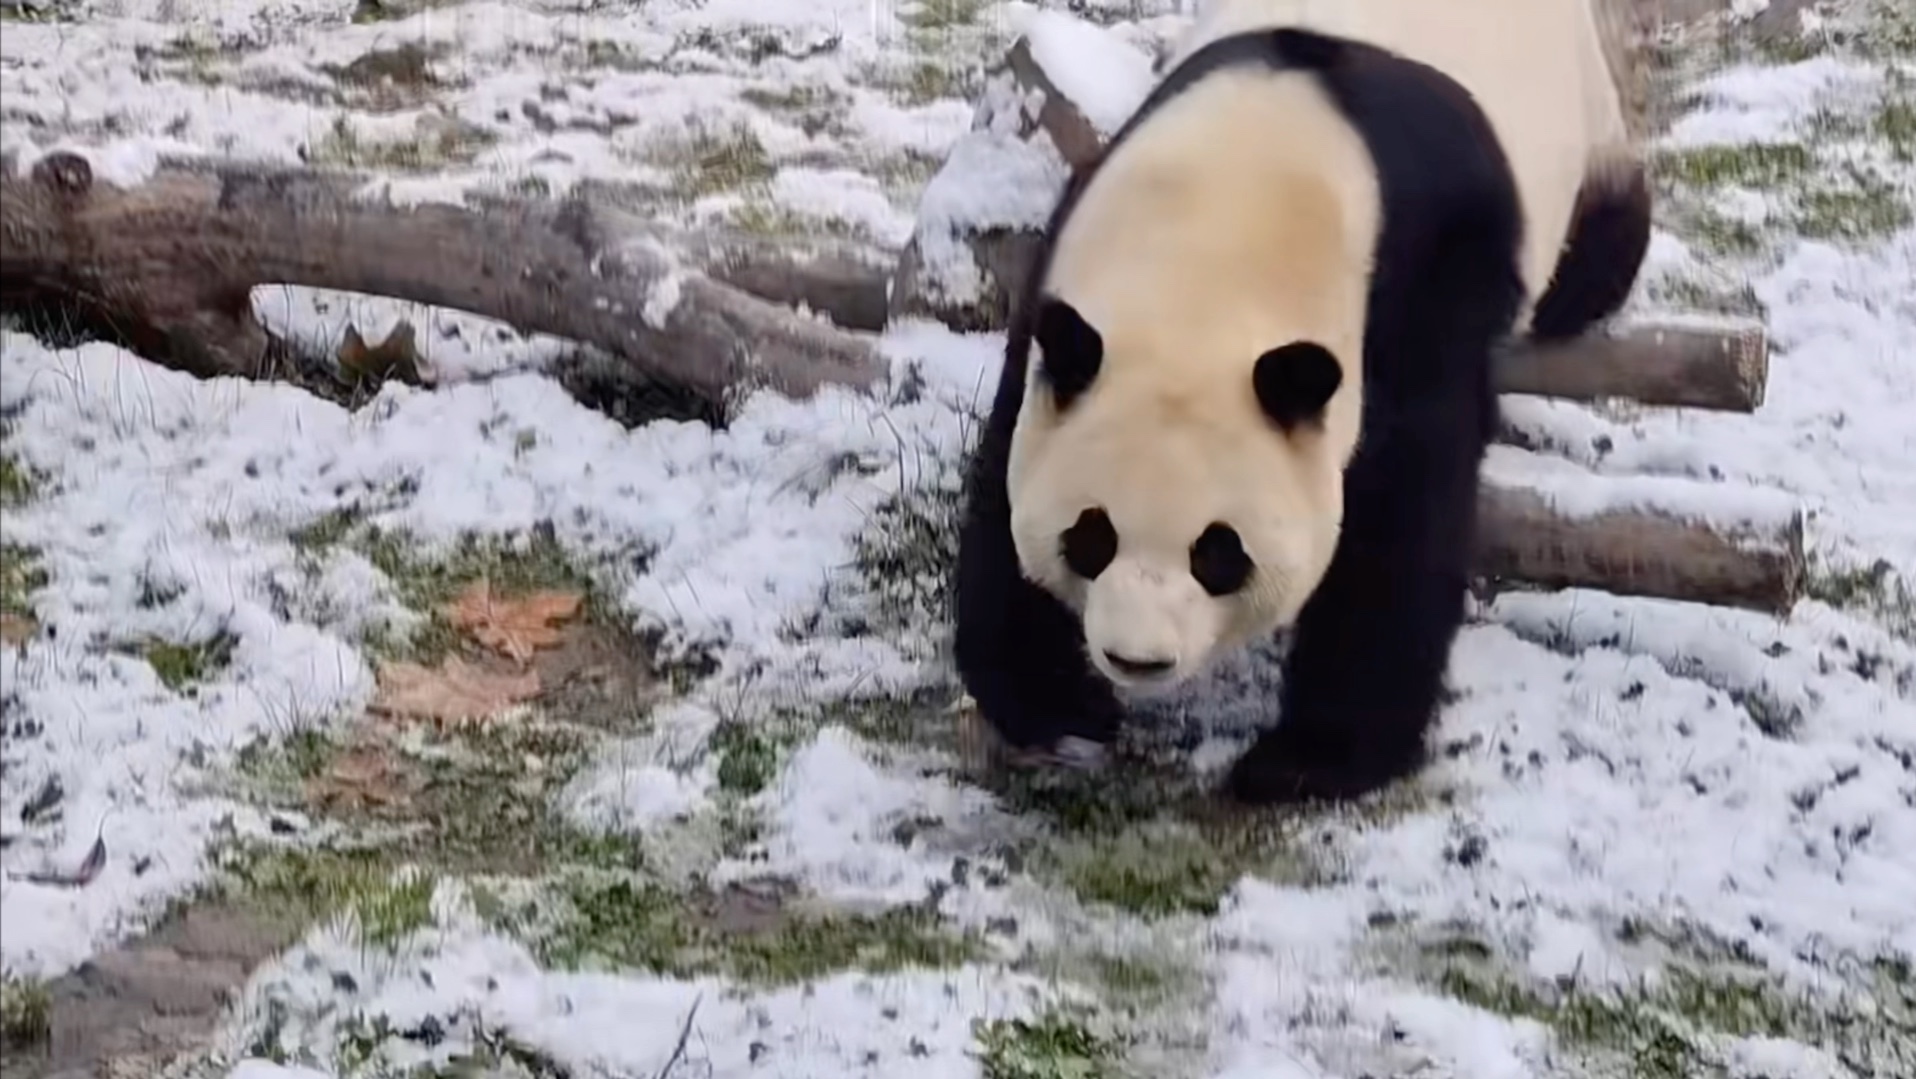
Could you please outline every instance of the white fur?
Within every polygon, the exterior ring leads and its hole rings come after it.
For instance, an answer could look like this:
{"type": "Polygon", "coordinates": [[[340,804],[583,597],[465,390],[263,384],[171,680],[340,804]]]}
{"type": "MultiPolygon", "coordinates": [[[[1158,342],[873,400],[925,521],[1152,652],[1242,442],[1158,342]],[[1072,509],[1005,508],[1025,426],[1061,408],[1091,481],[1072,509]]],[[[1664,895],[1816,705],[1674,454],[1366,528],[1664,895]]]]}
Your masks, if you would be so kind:
{"type": "Polygon", "coordinates": [[[1172,65],[1219,37],[1283,25],[1295,25],[1376,45],[1444,72],[1470,92],[1489,119],[1505,149],[1525,204],[1526,244],[1521,266],[1531,302],[1540,296],[1555,268],[1583,179],[1616,158],[1632,154],[1615,82],[1603,49],[1600,0],[1209,0],[1173,52],[1172,65]]]}
{"type": "Polygon", "coordinates": [[[1309,75],[1248,70],[1211,77],[1168,104],[1109,161],[1063,232],[1047,284],[1100,331],[1105,347],[1102,369],[1068,424],[1057,424],[1048,395],[1028,390],[1010,454],[1012,528],[1026,573],[1082,612],[1092,662],[1117,685],[1144,687],[1110,665],[1104,654],[1173,661],[1173,670],[1150,683],[1175,683],[1202,668],[1216,654],[1292,619],[1330,562],[1342,513],[1342,471],[1355,449],[1362,396],[1361,359],[1369,264],[1382,211],[1368,152],[1309,75]],[[1341,358],[1345,376],[1321,428],[1284,435],[1269,422],[1255,398],[1249,362],[1267,349],[1299,339],[1317,341],[1341,358]],[[1258,570],[1252,587],[1221,600],[1208,596],[1190,574],[1189,547],[1212,520],[1236,528],[1258,570]],[[1109,513],[1121,538],[1117,560],[1088,587],[1063,565],[1057,537],[1093,504],[1109,513]],[[1222,167],[1188,168],[1192,161],[1218,161],[1222,167]]]}
{"type": "MultiPolygon", "coordinates": [[[[1293,621],[1329,566],[1342,520],[1342,476],[1360,436],[1365,305],[1381,207],[1374,169],[1362,141],[1307,74],[1245,69],[1211,75],[1167,104],[1108,160],[1060,235],[1046,290],[1074,305],[1105,341],[1101,371],[1063,424],[1035,382],[1042,357],[1034,346],[1024,402],[1012,440],[1008,473],[1014,539],[1024,573],[1081,613],[1090,662],[1120,688],[1149,689],[1176,684],[1203,669],[1215,656],[1293,621]],[[1263,415],[1252,388],[1252,363],[1263,351],[1297,340],[1319,342],[1339,358],[1344,378],[1320,428],[1283,434],[1263,415]],[[1191,575],[1189,546],[1212,521],[1235,527],[1256,568],[1251,585],[1231,597],[1211,598],[1191,575]],[[1093,505],[1109,513],[1120,539],[1116,560],[1088,584],[1064,566],[1058,537],[1093,505]],[[1113,667],[1105,655],[1173,663],[1160,678],[1136,679],[1113,667]]],[[[1371,42],[1424,61],[1456,78],[1476,95],[1503,139],[1526,202],[1528,244],[1522,266],[1533,300],[1552,275],[1582,179],[1602,146],[1624,144],[1621,118],[1586,0],[1215,0],[1181,44],[1178,59],[1218,36],[1289,22],[1371,42]]]]}

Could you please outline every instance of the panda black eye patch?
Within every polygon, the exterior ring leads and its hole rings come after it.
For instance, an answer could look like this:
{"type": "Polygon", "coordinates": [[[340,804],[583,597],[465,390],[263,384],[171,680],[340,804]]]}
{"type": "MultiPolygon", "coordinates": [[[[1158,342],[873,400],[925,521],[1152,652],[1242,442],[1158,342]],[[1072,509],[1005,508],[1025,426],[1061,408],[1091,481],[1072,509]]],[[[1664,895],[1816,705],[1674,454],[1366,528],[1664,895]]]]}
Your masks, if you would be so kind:
{"type": "Polygon", "coordinates": [[[1342,382],[1342,369],[1337,359],[1329,350],[1314,342],[1298,341],[1266,351],[1256,360],[1253,371],[1253,385],[1258,402],[1269,418],[1287,432],[1321,420],[1325,409],[1342,382]]]}
{"type": "Polygon", "coordinates": [[[1091,508],[1083,511],[1072,526],[1060,535],[1060,550],[1067,567],[1076,575],[1087,580],[1095,579],[1114,559],[1117,552],[1118,536],[1109,516],[1101,508],[1091,508]]]}
{"type": "Polygon", "coordinates": [[[1236,529],[1221,523],[1212,523],[1193,543],[1190,550],[1191,574],[1210,596],[1219,597],[1235,593],[1245,585],[1253,572],[1254,564],[1242,545],[1241,538],[1236,529]]]}

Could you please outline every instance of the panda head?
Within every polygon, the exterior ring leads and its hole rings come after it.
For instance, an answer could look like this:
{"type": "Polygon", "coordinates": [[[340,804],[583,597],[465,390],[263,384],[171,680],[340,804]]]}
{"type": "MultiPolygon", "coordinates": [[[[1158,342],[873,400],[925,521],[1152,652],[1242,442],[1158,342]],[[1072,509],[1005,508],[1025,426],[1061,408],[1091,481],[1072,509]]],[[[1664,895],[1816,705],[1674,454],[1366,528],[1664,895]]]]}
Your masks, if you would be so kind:
{"type": "Polygon", "coordinates": [[[1023,573],[1078,612],[1093,667],[1121,691],[1146,692],[1172,687],[1203,670],[1216,655],[1291,623],[1326,572],[1337,542],[1343,508],[1343,470],[1355,445],[1359,379],[1347,378],[1338,354],[1362,345],[1348,334],[1294,336],[1270,326],[1246,327],[1209,319],[1168,328],[1164,319],[1119,316],[1101,333],[1072,303],[1046,296],[1034,312],[1032,363],[1008,472],[1013,537],[1023,573]]]}

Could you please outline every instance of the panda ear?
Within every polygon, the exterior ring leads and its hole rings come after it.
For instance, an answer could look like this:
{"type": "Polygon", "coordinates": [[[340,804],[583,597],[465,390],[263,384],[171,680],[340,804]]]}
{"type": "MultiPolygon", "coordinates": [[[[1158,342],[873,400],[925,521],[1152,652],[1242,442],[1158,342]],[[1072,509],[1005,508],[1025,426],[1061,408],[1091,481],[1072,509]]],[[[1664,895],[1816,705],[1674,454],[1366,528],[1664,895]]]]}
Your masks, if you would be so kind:
{"type": "Polygon", "coordinates": [[[1326,407],[1343,380],[1341,365],[1329,350],[1314,342],[1298,341],[1267,351],[1258,357],[1253,370],[1254,389],[1260,405],[1271,420],[1288,433],[1303,425],[1319,423],[1326,407]]]}
{"type": "Polygon", "coordinates": [[[1091,386],[1101,367],[1103,346],[1101,336],[1070,304],[1056,298],[1045,298],[1037,313],[1034,337],[1043,352],[1041,372],[1051,388],[1057,408],[1062,411],[1091,386]]]}

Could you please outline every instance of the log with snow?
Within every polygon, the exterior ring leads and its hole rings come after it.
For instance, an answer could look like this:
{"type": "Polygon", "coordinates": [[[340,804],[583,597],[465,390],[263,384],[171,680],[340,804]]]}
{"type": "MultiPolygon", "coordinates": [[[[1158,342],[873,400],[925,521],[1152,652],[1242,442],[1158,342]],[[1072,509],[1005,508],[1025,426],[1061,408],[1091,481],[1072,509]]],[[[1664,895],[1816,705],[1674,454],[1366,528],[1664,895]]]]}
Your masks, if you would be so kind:
{"type": "Polygon", "coordinates": [[[1563,461],[1500,445],[1486,459],[1479,505],[1478,571],[1494,589],[1507,580],[1545,588],[1587,588],[1619,594],[1691,601],[1786,615],[1801,595],[1806,569],[1804,513],[1794,497],[1769,489],[1661,476],[1600,476],[1563,461]]]}
{"type": "MultiPolygon", "coordinates": [[[[1072,173],[1089,165],[1153,86],[1152,61],[1141,48],[1069,14],[1034,12],[1003,63],[991,72],[971,126],[924,192],[913,236],[901,257],[891,286],[891,317],[930,317],[954,328],[972,332],[1003,329],[1054,201],[1072,173]]],[[[1627,325],[1556,345],[1517,342],[1500,357],[1498,376],[1501,391],[1580,400],[1626,398],[1644,405],[1749,412],[1761,405],[1767,376],[1767,338],[1760,325],[1736,320],[1673,319],[1627,325]]]]}
{"type": "MultiPolygon", "coordinates": [[[[144,181],[125,188],[97,177],[81,155],[58,151],[38,160],[26,176],[0,162],[0,292],[13,302],[52,298],[79,306],[145,358],[203,375],[261,376],[270,342],[251,316],[249,293],[261,285],[295,285],[358,292],[459,309],[604,349],[637,369],[633,377],[662,380],[720,404],[759,387],[802,398],[827,383],[868,387],[886,370],[869,336],[848,333],[723,280],[756,278],[768,290],[797,275],[803,258],[794,250],[783,269],[752,258],[751,247],[711,237],[682,238],[628,213],[577,198],[555,202],[495,200],[491,206],[393,205],[367,177],[205,160],[163,161],[144,181]]],[[[848,259],[837,258],[826,275],[847,273],[848,259]]],[[[790,298],[809,299],[805,286],[793,285],[790,298]]]]}

